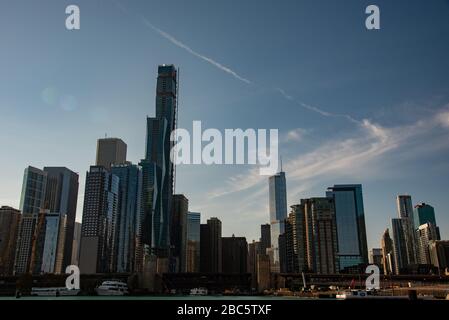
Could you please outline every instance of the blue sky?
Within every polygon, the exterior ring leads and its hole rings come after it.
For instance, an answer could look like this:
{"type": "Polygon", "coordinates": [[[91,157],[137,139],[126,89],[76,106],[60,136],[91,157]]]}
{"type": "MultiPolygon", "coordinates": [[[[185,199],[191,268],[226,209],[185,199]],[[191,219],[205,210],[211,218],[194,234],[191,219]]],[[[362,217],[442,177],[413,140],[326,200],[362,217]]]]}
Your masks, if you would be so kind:
{"type": "MultiPolygon", "coordinates": [[[[122,138],[128,145],[128,159],[136,164],[144,155],[145,115],[154,116],[157,64],[172,63],[180,68],[180,127],[190,129],[194,120],[201,120],[204,128],[278,128],[287,181],[289,206],[303,198],[324,195],[326,188],[334,184],[363,183],[369,247],[378,246],[381,234],[396,214],[395,199],[396,194],[412,194],[413,203],[426,202],[434,206],[443,237],[449,239],[449,18],[449,1],[285,1],[229,0],[74,1],[52,0],[44,1],[0,0],[0,118],[0,204],[18,207],[23,173],[25,166],[66,166],[80,173],[80,193],[77,217],[81,220],[85,173],[94,162],[96,139],[108,135],[122,138]],[[365,7],[376,3],[381,9],[381,31],[367,31],[365,27],[365,7]],[[65,30],[65,7],[70,4],[78,4],[81,11],[81,31],[65,30]]],[[[178,167],[176,191],[189,197],[191,210],[201,212],[203,220],[216,215],[223,221],[223,233],[247,236],[248,240],[259,239],[260,224],[268,222],[268,181],[252,166],[218,166],[186,165],[178,167]]]]}

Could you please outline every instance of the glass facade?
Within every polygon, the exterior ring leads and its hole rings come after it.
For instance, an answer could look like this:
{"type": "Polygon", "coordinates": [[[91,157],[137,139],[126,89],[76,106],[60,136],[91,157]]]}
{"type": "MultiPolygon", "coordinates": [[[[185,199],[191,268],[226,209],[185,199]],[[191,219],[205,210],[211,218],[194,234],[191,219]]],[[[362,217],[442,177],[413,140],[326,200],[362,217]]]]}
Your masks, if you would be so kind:
{"type": "Polygon", "coordinates": [[[14,269],[16,274],[21,274],[29,272],[31,261],[33,239],[40,211],[43,206],[44,202],[47,179],[47,174],[41,170],[30,166],[24,170],[24,174],[21,197],[20,204],[20,210],[22,213],[22,217],[19,229],[19,236],[18,238],[14,269]]]}
{"type": "Polygon", "coordinates": [[[63,267],[64,271],[66,267],[71,264],[71,257],[74,233],[74,228],[76,216],[79,182],[79,175],[65,167],[44,167],[44,172],[47,172],[47,182],[45,200],[45,208],[51,212],[66,214],[67,217],[66,238],[64,246],[64,257],[63,267]]]}
{"type": "Polygon", "coordinates": [[[280,272],[279,240],[279,236],[285,232],[284,221],[287,217],[287,203],[286,182],[285,173],[281,172],[269,178],[269,207],[271,231],[271,244],[270,255],[272,263],[271,268],[273,272],[280,272]]]}
{"type": "Polygon", "coordinates": [[[143,170],[143,191],[142,195],[144,232],[143,236],[144,244],[149,248],[151,248],[151,252],[161,257],[167,257],[169,253],[170,241],[169,229],[174,185],[174,165],[170,159],[170,153],[174,143],[170,139],[171,132],[176,128],[177,90],[177,69],[172,65],[161,65],[158,69],[158,73],[156,93],[156,117],[152,118],[147,118],[147,129],[145,159],[140,164],[143,170]]]}
{"type": "Polygon", "coordinates": [[[356,185],[335,185],[327,189],[326,196],[334,199],[338,240],[338,250],[339,266],[340,270],[360,264],[364,263],[368,263],[368,253],[365,221],[363,199],[362,186],[358,184],[356,185]]]}
{"type": "Polygon", "coordinates": [[[66,224],[66,215],[57,213],[46,213],[45,218],[45,238],[43,248],[41,272],[44,273],[55,273],[59,274],[62,273],[62,265],[64,252],[64,248],[66,224]]]}
{"type": "Polygon", "coordinates": [[[432,206],[425,203],[421,203],[421,204],[416,205],[414,209],[414,227],[416,231],[419,227],[419,226],[427,223],[431,223],[435,225],[436,225],[435,212],[433,207],[432,206]]]}
{"type": "Polygon", "coordinates": [[[119,178],[119,191],[117,216],[115,220],[116,225],[115,232],[116,242],[117,240],[116,252],[117,272],[133,272],[136,268],[136,252],[140,250],[138,241],[140,230],[141,196],[142,180],[142,174],[141,169],[138,165],[126,164],[128,165],[113,166],[110,171],[119,178]]]}
{"type": "Polygon", "coordinates": [[[404,220],[399,218],[395,218],[397,219],[392,219],[393,244],[394,250],[394,260],[395,274],[400,274],[401,270],[407,266],[408,261],[407,254],[407,248],[405,236],[405,232],[404,220]]]}
{"type": "Polygon", "coordinates": [[[45,194],[47,180],[47,176],[46,172],[36,168],[32,167],[25,168],[24,174],[21,197],[20,204],[20,212],[25,213],[38,214],[43,205],[45,194]]]}
{"type": "Polygon", "coordinates": [[[116,258],[115,249],[116,245],[115,232],[118,206],[119,184],[119,178],[101,166],[91,166],[86,178],[85,196],[84,199],[80,252],[80,271],[87,274],[109,272],[114,272],[116,264],[116,258]]]}

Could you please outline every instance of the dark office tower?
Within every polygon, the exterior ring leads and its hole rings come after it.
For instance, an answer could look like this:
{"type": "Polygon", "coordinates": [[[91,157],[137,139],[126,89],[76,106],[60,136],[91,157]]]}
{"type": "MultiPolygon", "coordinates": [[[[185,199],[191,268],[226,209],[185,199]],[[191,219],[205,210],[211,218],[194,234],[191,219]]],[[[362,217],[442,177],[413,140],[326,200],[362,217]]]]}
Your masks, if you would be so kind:
{"type": "Polygon", "coordinates": [[[416,230],[414,229],[413,212],[412,200],[410,195],[397,195],[397,204],[398,218],[402,219],[402,223],[406,248],[406,257],[404,261],[404,267],[408,266],[406,265],[416,264],[418,257],[417,258],[418,248],[416,236],[416,230]]]}
{"type": "Polygon", "coordinates": [[[419,226],[417,231],[418,251],[418,264],[431,264],[431,261],[429,249],[430,242],[440,240],[438,235],[437,228],[434,224],[429,222],[419,226]]]}
{"type": "Polygon", "coordinates": [[[268,255],[264,254],[260,254],[258,255],[257,256],[257,288],[258,292],[263,292],[263,291],[271,288],[270,264],[270,259],[268,255]]]}
{"type": "Polygon", "coordinates": [[[257,289],[257,257],[260,253],[260,242],[257,242],[253,240],[253,242],[248,244],[248,271],[251,275],[251,288],[257,289]]]}
{"type": "Polygon", "coordinates": [[[200,272],[205,273],[222,273],[222,226],[221,221],[217,218],[210,218],[207,222],[207,224],[201,224],[200,229],[200,272]]]}
{"type": "Polygon", "coordinates": [[[270,224],[264,224],[262,225],[261,226],[261,232],[260,245],[260,249],[262,254],[266,254],[266,249],[271,247],[271,229],[270,224]]]}
{"type": "Polygon", "coordinates": [[[116,268],[117,272],[135,272],[139,270],[142,262],[142,258],[143,254],[140,242],[141,197],[142,181],[142,172],[139,166],[128,163],[127,164],[112,166],[111,173],[119,178],[119,185],[118,206],[117,215],[115,219],[115,232],[114,236],[115,242],[116,268]]]}
{"type": "Polygon", "coordinates": [[[178,88],[177,69],[172,65],[162,65],[158,67],[158,73],[156,95],[156,116],[153,118],[147,118],[147,127],[145,159],[139,162],[143,169],[143,189],[142,198],[144,223],[143,232],[143,240],[145,245],[151,248],[151,253],[155,254],[160,257],[169,257],[170,237],[169,231],[171,210],[174,185],[174,165],[171,161],[170,156],[170,152],[174,144],[170,139],[171,132],[176,128],[177,104],[177,92],[178,88]]]}
{"type": "Polygon", "coordinates": [[[171,254],[171,259],[173,262],[170,269],[173,272],[184,272],[186,269],[186,257],[187,225],[188,203],[188,199],[182,194],[173,195],[173,203],[172,210],[170,228],[171,254]]]}
{"type": "Polygon", "coordinates": [[[9,276],[13,275],[14,267],[14,262],[16,246],[19,229],[21,214],[19,210],[6,206],[2,206],[0,209],[0,276],[9,276]]]}
{"type": "Polygon", "coordinates": [[[284,234],[284,221],[287,217],[287,203],[286,180],[284,172],[280,172],[273,176],[269,177],[269,206],[271,230],[271,245],[270,254],[272,261],[271,268],[272,272],[280,272],[279,240],[279,235],[284,234]]]}
{"type": "Polygon", "coordinates": [[[414,207],[414,215],[413,213],[414,221],[414,228],[416,231],[419,227],[419,226],[427,223],[431,223],[436,226],[437,226],[434,209],[431,205],[424,203],[420,203],[414,207]]]}
{"type": "Polygon", "coordinates": [[[117,215],[118,207],[119,185],[119,178],[101,166],[91,166],[89,171],[86,176],[86,182],[84,200],[81,237],[80,256],[80,271],[84,274],[89,274],[111,272],[115,271],[114,263],[115,259],[114,253],[115,245],[114,237],[116,225],[115,219],[117,215]]]}
{"type": "Polygon", "coordinates": [[[405,236],[406,232],[405,233],[406,227],[404,224],[404,219],[396,218],[392,220],[393,245],[394,249],[394,260],[395,274],[400,274],[402,269],[407,267],[408,263],[407,252],[407,248],[405,236]]]}
{"type": "Polygon", "coordinates": [[[334,199],[338,238],[338,254],[340,270],[356,265],[368,263],[368,251],[363,200],[362,185],[358,184],[352,185],[336,185],[329,187],[326,196],[334,199]]]}
{"type": "Polygon", "coordinates": [[[74,265],[79,266],[79,251],[81,239],[81,223],[75,222],[74,229],[74,233],[72,249],[72,255],[71,264],[74,265]]]}
{"type": "Polygon", "coordinates": [[[98,139],[97,144],[96,165],[105,167],[106,169],[110,169],[112,165],[118,165],[126,163],[127,147],[125,142],[118,138],[105,138],[103,139],[98,139]]]}
{"type": "Polygon", "coordinates": [[[413,211],[412,200],[410,195],[398,195],[396,201],[397,199],[397,209],[399,218],[408,218],[413,217],[413,211]]]}
{"type": "Polygon", "coordinates": [[[286,221],[285,227],[286,247],[286,273],[299,273],[307,270],[306,251],[306,241],[304,207],[300,205],[291,205],[291,211],[286,221]]]}
{"type": "Polygon", "coordinates": [[[382,262],[384,273],[385,274],[391,274],[395,273],[395,269],[394,248],[393,241],[390,236],[389,231],[389,229],[386,229],[383,234],[382,237],[381,241],[382,253],[382,262]]]}
{"type": "Polygon", "coordinates": [[[222,272],[229,274],[243,274],[248,272],[248,245],[245,237],[235,237],[234,235],[231,237],[222,237],[222,272]]]}
{"type": "Polygon", "coordinates": [[[31,166],[25,169],[20,204],[20,210],[22,214],[16,248],[15,263],[15,274],[21,274],[31,272],[30,268],[37,224],[41,210],[44,204],[45,193],[47,180],[47,173],[31,166]]]}
{"type": "MultiPolygon", "coordinates": [[[[279,249],[279,270],[282,274],[287,272],[287,240],[285,231],[284,229],[284,233],[279,235],[278,239],[279,249]]],[[[286,228],[285,225],[288,221],[284,220],[284,228],[286,228]]]]}
{"type": "Polygon", "coordinates": [[[66,215],[66,222],[65,241],[63,250],[64,254],[61,270],[64,271],[67,266],[71,264],[71,260],[74,231],[78,195],[79,179],[78,174],[64,167],[44,167],[44,170],[47,174],[47,184],[43,209],[47,209],[52,213],[58,213],[66,215]]]}
{"type": "Polygon", "coordinates": [[[381,271],[383,268],[383,258],[382,249],[380,248],[373,248],[370,250],[369,263],[372,264],[377,265],[381,271]]]}
{"type": "Polygon", "coordinates": [[[187,237],[186,252],[186,257],[185,272],[200,272],[200,217],[200,213],[194,212],[188,212],[187,217],[187,229],[186,233],[187,237]]]}

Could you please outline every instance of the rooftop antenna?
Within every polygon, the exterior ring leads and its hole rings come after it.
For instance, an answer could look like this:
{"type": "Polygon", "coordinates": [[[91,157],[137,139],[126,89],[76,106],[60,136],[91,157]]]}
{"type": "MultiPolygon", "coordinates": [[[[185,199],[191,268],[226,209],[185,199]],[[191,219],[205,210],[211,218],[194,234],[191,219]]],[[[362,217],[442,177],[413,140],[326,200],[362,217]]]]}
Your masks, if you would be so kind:
{"type": "Polygon", "coordinates": [[[283,167],[282,156],[280,156],[280,160],[281,168],[280,172],[283,172],[283,167]]]}
{"type": "Polygon", "coordinates": [[[105,133],[105,140],[107,137],[107,133],[105,133]]]}

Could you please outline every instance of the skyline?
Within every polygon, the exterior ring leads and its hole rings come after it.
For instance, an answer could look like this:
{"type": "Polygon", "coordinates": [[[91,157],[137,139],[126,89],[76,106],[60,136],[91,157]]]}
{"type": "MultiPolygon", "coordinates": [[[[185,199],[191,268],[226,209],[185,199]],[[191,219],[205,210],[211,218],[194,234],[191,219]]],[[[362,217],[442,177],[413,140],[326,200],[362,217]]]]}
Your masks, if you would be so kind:
{"type": "MultiPolygon", "coordinates": [[[[261,86],[252,84],[268,82],[285,74],[288,79],[294,79],[298,70],[307,69],[307,64],[294,65],[291,69],[277,65],[259,64],[261,56],[244,43],[240,59],[234,50],[215,51],[220,45],[209,47],[191,34],[201,33],[201,22],[193,26],[194,31],[183,30],[184,19],[176,20],[180,25],[170,25],[152,15],[146,4],[133,2],[126,10],[147,12],[162,33],[128,17],[117,7],[107,7],[106,13],[123,20],[120,26],[91,20],[92,16],[101,15],[101,1],[90,3],[79,1],[83,16],[80,34],[67,34],[59,20],[63,21],[57,7],[66,5],[62,0],[61,5],[43,6],[49,19],[29,34],[26,26],[19,28],[18,40],[7,39],[12,46],[0,55],[0,65],[7,70],[14,68],[9,79],[0,74],[0,82],[5,91],[0,97],[0,110],[6,119],[0,130],[0,140],[13,161],[2,159],[0,173],[2,177],[0,204],[18,208],[23,171],[26,166],[65,166],[80,173],[80,188],[77,215],[77,222],[81,219],[86,170],[94,163],[96,140],[105,134],[123,139],[129,146],[129,160],[136,164],[144,155],[145,114],[154,109],[154,93],[157,63],[173,63],[180,66],[180,127],[188,128],[193,120],[201,120],[216,128],[279,127],[287,184],[288,206],[299,203],[300,198],[324,196],[326,188],[336,184],[359,183],[363,185],[367,225],[374,227],[368,230],[369,247],[379,247],[383,231],[397,215],[395,207],[397,194],[411,194],[414,205],[424,201],[435,207],[437,222],[442,231],[442,238],[448,238],[449,222],[448,216],[449,202],[446,198],[449,178],[447,130],[449,126],[449,80],[444,77],[449,65],[443,58],[449,51],[449,46],[443,41],[449,33],[449,25],[442,15],[432,16],[439,33],[423,23],[426,30],[396,46],[389,27],[402,36],[407,29],[388,20],[388,9],[379,34],[366,33],[362,27],[363,5],[352,3],[360,12],[349,11],[349,17],[360,15],[359,24],[333,60],[327,62],[307,56],[318,73],[311,69],[306,73],[320,84],[304,84],[309,78],[301,78],[299,83],[283,84],[284,89],[271,84],[261,86]],[[40,55],[49,54],[41,68],[33,58],[22,66],[20,58],[9,56],[9,51],[27,53],[17,49],[36,32],[41,32],[50,26],[57,29],[40,45],[59,51],[54,58],[47,49],[40,55]],[[423,78],[412,80],[409,74],[396,75],[407,70],[403,58],[410,64],[423,52],[433,59],[408,71],[423,78]],[[126,41],[135,51],[127,50],[134,63],[110,52],[117,40],[126,41]],[[375,48],[380,44],[387,45],[398,56],[389,57],[386,51],[379,59],[365,50],[375,48]],[[26,65],[43,77],[18,86],[13,84],[25,75],[26,65]],[[433,44],[433,51],[412,52],[417,39],[433,44]],[[96,36],[110,36],[96,47],[101,52],[95,53],[89,47],[96,36]],[[151,44],[141,44],[125,37],[133,31],[151,44]],[[349,67],[342,80],[334,75],[333,62],[340,68],[349,67]],[[206,52],[205,58],[214,57],[212,62],[199,57],[180,45],[185,43],[194,52],[206,52]],[[123,79],[114,84],[114,74],[109,68],[115,64],[123,79]],[[220,68],[228,64],[249,83],[220,68]],[[64,59],[51,60],[64,52],[64,46],[74,50],[64,59]],[[349,54],[356,59],[355,67],[346,65],[344,54],[349,54]],[[57,153],[53,152],[67,146],[67,139],[73,143],[73,150],[57,153]],[[348,47],[356,40],[361,40],[361,51],[348,47]],[[373,81],[361,76],[374,71],[373,81]],[[69,38],[63,46],[52,41],[69,38]],[[18,94],[22,87],[31,94],[22,96],[18,94]],[[92,57],[91,72],[84,70],[92,57]],[[358,108],[357,104],[364,100],[368,107],[358,108]],[[380,69],[367,66],[372,60],[380,69]],[[381,88],[384,95],[371,95],[381,88]],[[74,75],[77,80],[66,78],[67,73],[74,75]],[[156,51],[152,59],[144,55],[156,51]],[[203,89],[205,79],[208,85],[206,94],[203,89]],[[260,115],[254,115],[258,107],[262,110],[260,115]],[[372,110],[385,104],[384,110],[372,110]],[[400,64],[391,71],[388,66],[400,64]],[[35,105],[40,106],[39,112],[34,111],[35,105]],[[425,35],[435,36],[426,41],[425,35]],[[326,100],[323,90],[330,95],[326,100]],[[394,81],[406,82],[402,86],[394,81]],[[135,107],[125,109],[123,105],[135,107]]],[[[223,236],[234,234],[258,240],[260,224],[269,222],[268,199],[268,179],[249,166],[177,166],[177,193],[183,193],[190,199],[191,211],[201,211],[204,221],[215,215],[223,221],[223,236]],[[248,223],[255,225],[248,233],[244,232],[248,223]],[[213,199],[204,199],[205,193],[213,199]]],[[[320,31],[329,37],[352,27],[340,21],[320,19],[322,23],[337,23],[335,31],[320,31]]],[[[222,44],[230,49],[236,42],[221,32],[215,37],[209,36],[208,41],[224,40],[222,44]]],[[[411,4],[402,14],[411,20],[422,5],[411,4]]],[[[442,0],[427,10],[449,9],[442,0]]],[[[1,12],[19,10],[23,2],[19,1],[1,12]]],[[[396,5],[379,1],[381,8],[396,8],[396,5]]],[[[320,11],[302,2],[299,8],[320,11]]],[[[260,47],[264,39],[260,36],[253,42],[260,47]]],[[[213,26],[214,31],[224,21],[220,18],[213,26]]],[[[279,43],[288,44],[288,39],[279,39],[279,43]]],[[[267,2],[260,6],[267,10],[267,2]]],[[[267,38],[275,34],[268,31],[267,38]]]]}

